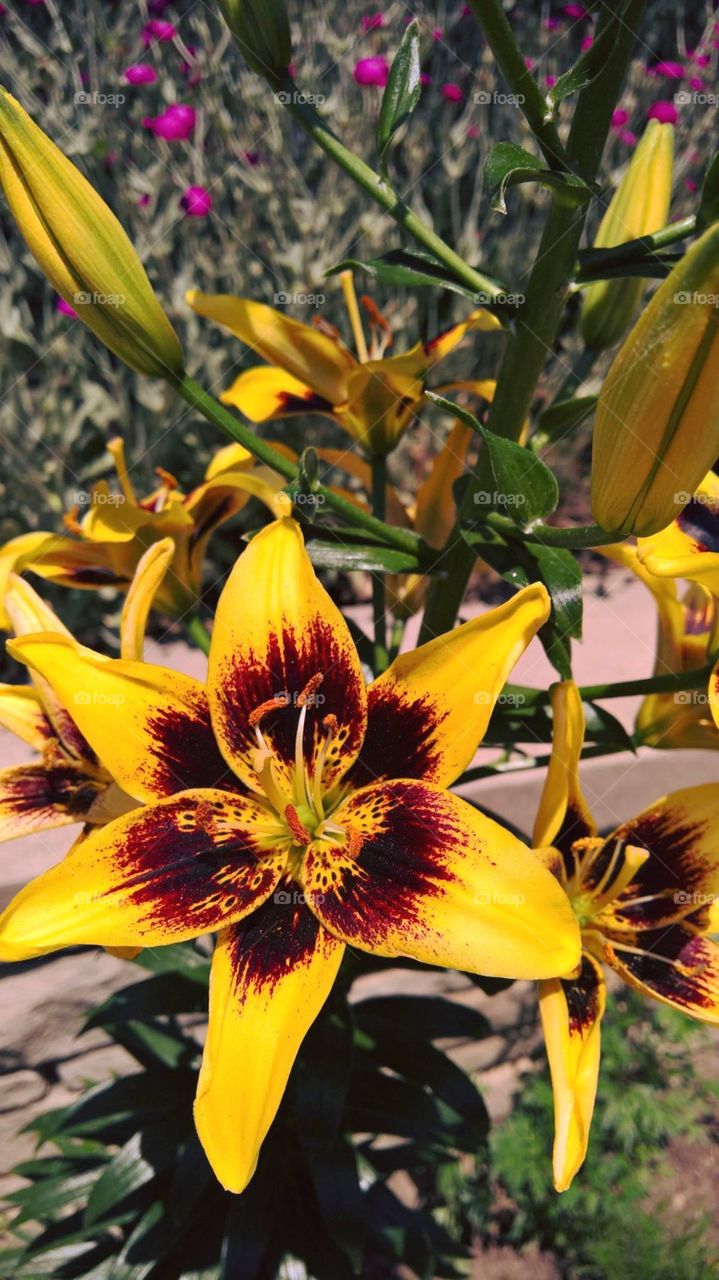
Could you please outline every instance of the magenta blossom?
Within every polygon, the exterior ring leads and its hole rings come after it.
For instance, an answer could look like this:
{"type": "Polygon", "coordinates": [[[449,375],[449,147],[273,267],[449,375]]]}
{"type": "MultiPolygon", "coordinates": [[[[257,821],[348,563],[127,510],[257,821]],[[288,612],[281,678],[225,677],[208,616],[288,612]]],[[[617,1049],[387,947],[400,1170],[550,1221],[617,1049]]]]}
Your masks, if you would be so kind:
{"type": "Polygon", "coordinates": [[[364,31],[368,31],[385,27],[385,18],[383,12],[377,12],[372,14],[364,15],[361,18],[361,26],[364,31]]]}
{"type": "Polygon", "coordinates": [[[552,88],[556,85],[557,81],[557,76],[549,74],[545,78],[545,84],[548,88],[552,88]]]}
{"type": "Polygon", "coordinates": [[[125,70],[124,75],[125,80],[130,84],[136,85],[154,84],[157,78],[157,74],[154,68],[148,63],[137,63],[130,66],[125,70]]]}
{"type": "Polygon", "coordinates": [[[441,87],[441,94],[446,101],[455,103],[463,101],[464,96],[463,91],[459,85],[453,82],[446,82],[441,87]]]}
{"type": "Polygon", "coordinates": [[[647,114],[647,119],[656,119],[663,123],[676,124],[678,119],[678,112],[675,105],[671,102],[665,100],[661,100],[653,104],[647,114]]]}
{"type": "Polygon", "coordinates": [[[710,65],[711,61],[710,55],[706,54],[697,53],[693,55],[693,62],[699,67],[706,67],[710,65]]]}
{"type": "Polygon", "coordinates": [[[689,86],[694,92],[701,93],[705,91],[705,85],[702,79],[696,76],[692,76],[689,80],[689,86]]]}
{"type": "Polygon", "coordinates": [[[442,41],[444,34],[443,29],[439,28],[435,28],[432,32],[432,39],[436,42],[442,41]]]}
{"type": "Polygon", "coordinates": [[[420,72],[420,84],[423,86],[429,86],[432,82],[432,78],[429,74],[425,72],[420,72]]]}
{"type": "Polygon", "coordinates": [[[586,51],[592,47],[593,43],[593,36],[587,35],[582,39],[580,48],[584,51],[586,51]]]}
{"type": "Polygon", "coordinates": [[[384,56],[371,56],[357,61],[354,68],[353,75],[356,83],[362,86],[375,86],[384,87],[387,83],[389,68],[388,62],[384,56]]]}
{"type": "Polygon", "coordinates": [[[620,128],[628,122],[629,118],[629,114],[625,109],[619,108],[613,112],[611,123],[612,127],[616,129],[620,128]]]}
{"type": "Polygon", "coordinates": [[[627,146],[632,147],[636,145],[637,139],[636,134],[630,130],[622,130],[619,135],[621,141],[627,146]]]}
{"type": "Polygon", "coordinates": [[[142,31],[142,40],[146,47],[156,41],[165,42],[174,40],[177,34],[177,27],[171,22],[159,19],[150,19],[146,24],[142,31]]]}
{"type": "Polygon", "coordinates": [[[685,73],[683,65],[675,61],[659,61],[653,67],[648,69],[648,74],[669,79],[682,79],[685,73]]]}
{"type": "Polygon", "coordinates": [[[209,191],[201,186],[189,186],[184,192],[181,198],[180,203],[188,216],[201,218],[206,216],[211,212],[213,205],[213,200],[209,191]]]}
{"type": "Polygon", "coordinates": [[[569,18],[579,19],[588,18],[591,16],[588,10],[583,5],[571,3],[564,6],[564,12],[569,18]]]}
{"type": "Polygon", "coordinates": [[[184,104],[174,104],[166,109],[162,114],[156,117],[145,117],[142,122],[145,127],[151,129],[155,135],[169,141],[188,139],[194,130],[196,122],[196,112],[191,106],[184,104]]]}
{"type": "Polygon", "coordinates": [[[554,30],[558,28],[560,24],[559,19],[553,16],[549,16],[545,21],[544,26],[546,30],[554,30]]]}
{"type": "Polygon", "coordinates": [[[148,193],[144,193],[137,199],[137,205],[144,208],[150,205],[151,201],[151,197],[148,193]]]}
{"type": "Polygon", "coordinates": [[[70,318],[79,319],[78,314],[74,308],[67,302],[62,297],[58,296],[55,303],[55,309],[58,313],[70,318]]]}

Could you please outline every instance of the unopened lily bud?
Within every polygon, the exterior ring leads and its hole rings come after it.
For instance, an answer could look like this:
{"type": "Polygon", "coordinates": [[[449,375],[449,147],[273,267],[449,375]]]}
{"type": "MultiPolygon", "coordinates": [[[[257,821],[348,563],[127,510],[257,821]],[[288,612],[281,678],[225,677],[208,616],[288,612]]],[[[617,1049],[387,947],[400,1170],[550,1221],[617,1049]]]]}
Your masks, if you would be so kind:
{"type": "MultiPolygon", "coordinates": [[[[602,219],[594,246],[599,249],[612,247],[659,230],[666,225],[669,212],[672,180],[674,131],[672,125],[653,119],[649,123],[628,167],[602,219]]],[[[585,289],[580,332],[587,347],[602,351],[616,344],[627,330],[639,308],[647,281],[640,277],[625,277],[596,282],[585,289]]]]}
{"type": "Polygon", "coordinates": [[[284,0],[218,0],[219,8],[245,59],[253,70],[274,83],[278,82],[286,75],[292,56],[290,29],[284,0]]]}
{"type": "Polygon", "coordinates": [[[135,370],[148,376],[166,377],[182,374],[184,361],[178,338],[157,299],[138,256],[122,226],[92,186],[8,92],[0,87],[0,184],[26,244],[54,288],[104,344],[135,370]]]}
{"type": "Polygon", "coordinates": [[[594,431],[592,469],[592,511],[595,520],[604,528],[620,535],[649,536],[668,526],[695,492],[719,454],[719,223],[715,223],[696,241],[659,288],[613,360],[599,397],[594,431]]]}

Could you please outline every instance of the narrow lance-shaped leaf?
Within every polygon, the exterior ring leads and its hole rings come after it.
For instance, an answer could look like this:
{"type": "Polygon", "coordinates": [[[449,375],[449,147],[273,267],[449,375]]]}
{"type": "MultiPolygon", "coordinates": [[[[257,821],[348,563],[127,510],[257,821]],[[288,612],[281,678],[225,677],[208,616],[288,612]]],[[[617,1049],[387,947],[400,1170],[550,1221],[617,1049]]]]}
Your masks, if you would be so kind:
{"type": "MultiPolygon", "coordinates": [[[[333,275],[348,269],[361,270],[375,282],[393,287],[410,288],[422,287],[445,288],[477,303],[477,293],[453,277],[448,269],[429,254],[418,250],[394,249],[379,257],[362,261],[353,258],[345,259],[331,268],[326,274],[333,275]]],[[[497,295],[501,296],[507,293],[501,282],[492,279],[487,282],[494,287],[497,295]]],[[[492,301],[492,293],[487,304],[492,301]]]]}
{"type": "Polygon", "coordinates": [[[528,182],[537,182],[551,190],[556,201],[563,206],[577,207],[587,202],[594,192],[582,179],[570,172],[556,172],[545,167],[539,158],[515,144],[502,142],[495,145],[486,159],[483,171],[483,181],[490,199],[491,207],[494,211],[507,214],[506,193],[508,187],[528,182]]]}
{"type": "Polygon", "coordinates": [[[703,184],[699,208],[697,212],[697,227],[702,230],[719,219],[719,153],[717,153],[708,168],[703,184]]]}
{"type": "Polygon", "coordinates": [[[376,145],[383,171],[386,166],[386,154],[395,133],[416,108],[421,95],[419,24],[415,19],[408,25],[391,66],[382,100],[377,130],[376,145]]]}

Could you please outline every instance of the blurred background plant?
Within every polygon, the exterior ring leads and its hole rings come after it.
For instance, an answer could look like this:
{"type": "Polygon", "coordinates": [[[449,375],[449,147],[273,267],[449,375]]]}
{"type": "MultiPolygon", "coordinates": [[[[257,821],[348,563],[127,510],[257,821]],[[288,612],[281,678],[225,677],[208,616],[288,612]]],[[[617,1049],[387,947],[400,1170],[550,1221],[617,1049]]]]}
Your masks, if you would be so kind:
{"type": "MultiPolygon", "coordinates": [[[[248,295],[302,318],[335,324],[350,342],[338,281],[324,273],[348,255],[366,259],[400,241],[397,230],[293,125],[265,82],[249,71],[214,11],[191,0],[174,3],[14,0],[0,12],[0,73],[41,125],[80,166],[129,231],[204,383],[217,393],[256,358],[190,312],[183,299],[186,288],[248,295]]],[[[140,379],[111,356],[60,304],[27,253],[8,214],[0,211],[0,437],[5,465],[0,482],[0,539],[61,522],[63,511],[87,503],[91,484],[112,472],[105,441],[123,435],[138,491],[150,491],[155,466],[163,466],[187,489],[198,481],[218,440],[161,384],[140,379]]],[[[467,259],[521,289],[547,197],[534,185],[512,188],[509,218],[491,212],[481,181],[481,162],[498,139],[533,146],[521,113],[507,99],[476,21],[460,3],[413,6],[422,28],[423,96],[411,125],[411,144],[396,151],[396,182],[408,202],[467,259]]],[[[672,217],[681,217],[696,203],[716,113],[698,100],[712,88],[717,55],[709,5],[653,2],[606,153],[603,180],[610,192],[653,106],[678,123],[672,217]]],[[[295,77],[351,148],[368,159],[386,72],[410,14],[399,2],[377,13],[358,0],[339,5],[294,7],[295,77]]],[[[583,5],[521,2],[508,7],[515,32],[546,89],[591,41],[592,17],[583,5]]],[[[382,286],[370,290],[397,334],[396,350],[436,331],[467,312],[467,303],[447,291],[397,291],[382,286]]],[[[427,409],[394,458],[394,476],[408,499],[437,444],[438,409],[427,409]]],[[[566,514],[586,516],[586,493],[578,481],[589,443],[589,418],[549,459],[565,482],[566,514]]],[[[90,641],[116,618],[116,599],[64,592],[67,623],[90,641]]],[[[239,529],[251,527],[258,511],[251,504],[235,524],[212,542],[208,594],[236,555],[239,529]]],[[[556,392],[581,349],[575,335],[577,309],[570,306],[545,394],[556,392]]],[[[494,338],[474,337],[474,378],[494,374],[500,345],[494,338]]],[[[312,423],[313,442],[337,444],[337,429],[320,419],[312,423]]],[[[301,448],[308,424],[283,423],[281,437],[301,448]]],[[[458,356],[449,370],[467,371],[466,357],[458,356]]],[[[115,644],[115,628],[102,632],[106,644],[115,644]]],[[[597,202],[593,232],[604,203],[597,202]]]]}

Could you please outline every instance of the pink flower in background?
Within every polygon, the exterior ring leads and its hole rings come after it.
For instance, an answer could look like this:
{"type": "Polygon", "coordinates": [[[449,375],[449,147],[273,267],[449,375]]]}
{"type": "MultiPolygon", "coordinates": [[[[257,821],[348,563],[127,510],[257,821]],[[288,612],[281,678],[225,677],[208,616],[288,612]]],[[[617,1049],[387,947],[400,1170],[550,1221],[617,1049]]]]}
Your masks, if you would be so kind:
{"type": "Polygon", "coordinates": [[[711,56],[707,54],[695,53],[692,59],[698,67],[705,67],[711,64],[711,56]]]}
{"type": "Polygon", "coordinates": [[[618,108],[613,113],[611,121],[612,127],[616,129],[620,128],[628,122],[629,118],[629,113],[624,109],[618,108]]]}
{"type": "Polygon", "coordinates": [[[154,68],[148,63],[138,63],[130,66],[125,70],[124,75],[125,80],[130,84],[136,85],[154,84],[157,78],[157,74],[154,68]]]}
{"type": "Polygon", "coordinates": [[[371,56],[357,61],[354,68],[353,75],[357,84],[364,86],[375,86],[384,87],[387,82],[389,71],[389,66],[385,56],[371,56]]]}
{"type": "Polygon", "coordinates": [[[622,130],[619,135],[621,141],[626,145],[632,147],[636,145],[637,139],[636,134],[629,130],[622,130]]]}
{"type": "Polygon", "coordinates": [[[169,141],[188,139],[194,130],[196,122],[196,112],[191,106],[184,104],[174,104],[157,117],[145,117],[142,122],[145,127],[151,129],[155,135],[169,141]]]}
{"type": "Polygon", "coordinates": [[[423,86],[429,86],[432,82],[432,78],[429,74],[425,72],[420,72],[420,84],[423,86]]]}
{"type": "Polygon", "coordinates": [[[557,82],[557,77],[554,75],[547,75],[545,78],[545,83],[548,88],[551,88],[555,86],[557,82]]]}
{"type": "Polygon", "coordinates": [[[692,76],[689,80],[689,86],[693,91],[701,93],[705,91],[705,87],[704,83],[700,77],[692,76]]]}
{"type": "Polygon", "coordinates": [[[534,61],[530,56],[525,56],[524,61],[526,68],[531,71],[534,66],[534,61]]]}
{"type": "Polygon", "coordinates": [[[63,298],[58,296],[55,303],[55,309],[58,313],[70,318],[79,319],[78,314],[74,308],[67,302],[63,298]]]}
{"type": "Polygon", "coordinates": [[[441,93],[444,99],[449,102],[461,102],[464,97],[463,91],[459,85],[453,82],[446,82],[441,87],[441,93]]]}
{"type": "Polygon", "coordinates": [[[549,16],[545,21],[544,26],[546,30],[554,30],[558,28],[560,24],[559,19],[553,16],[549,16]]]}
{"type": "Polygon", "coordinates": [[[444,34],[443,29],[439,28],[435,28],[432,32],[432,39],[436,42],[442,41],[444,34]]]}
{"type": "Polygon", "coordinates": [[[580,48],[585,51],[591,48],[593,44],[593,36],[587,35],[582,39],[580,48]]]}
{"type": "Polygon", "coordinates": [[[253,150],[247,150],[242,153],[241,158],[244,163],[253,168],[263,164],[263,158],[260,152],[253,150]]]}
{"type": "Polygon", "coordinates": [[[367,31],[384,27],[385,25],[385,18],[383,12],[378,12],[371,14],[361,16],[361,26],[363,30],[367,31]]]}
{"type": "Polygon", "coordinates": [[[144,193],[138,198],[137,202],[138,206],[143,207],[143,208],[149,206],[151,202],[151,197],[148,193],[144,193]]]}
{"type": "Polygon", "coordinates": [[[673,103],[665,100],[661,100],[653,104],[647,114],[647,119],[656,119],[663,123],[676,124],[678,117],[678,111],[673,103]]]}
{"type": "Polygon", "coordinates": [[[142,40],[146,47],[156,41],[164,42],[173,40],[177,34],[177,27],[171,22],[158,19],[150,19],[146,24],[142,31],[142,40]]]}
{"type": "Polygon", "coordinates": [[[479,136],[479,127],[476,125],[470,125],[466,131],[466,136],[472,140],[476,140],[479,136]]]}
{"type": "Polygon", "coordinates": [[[564,6],[564,13],[569,17],[576,19],[588,18],[591,16],[588,10],[581,4],[568,4],[564,6]]]}
{"type": "Polygon", "coordinates": [[[183,193],[180,202],[187,215],[193,217],[206,217],[211,212],[213,205],[213,200],[209,191],[201,186],[190,186],[183,193]]]}
{"type": "Polygon", "coordinates": [[[695,180],[688,178],[684,179],[684,187],[692,193],[696,193],[699,189],[698,184],[695,180]]]}
{"type": "Polygon", "coordinates": [[[648,69],[648,73],[653,75],[670,79],[682,79],[685,73],[683,65],[675,61],[659,61],[652,68],[648,69]]]}

